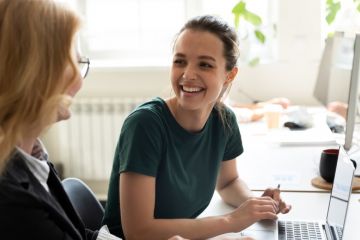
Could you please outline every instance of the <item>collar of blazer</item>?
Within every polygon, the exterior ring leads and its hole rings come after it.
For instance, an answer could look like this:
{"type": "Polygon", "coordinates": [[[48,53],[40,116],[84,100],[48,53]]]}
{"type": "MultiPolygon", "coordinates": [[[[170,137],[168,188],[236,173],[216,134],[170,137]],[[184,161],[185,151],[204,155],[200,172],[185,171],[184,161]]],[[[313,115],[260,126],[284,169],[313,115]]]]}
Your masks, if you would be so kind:
{"type": "MultiPolygon", "coordinates": [[[[8,200],[10,202],[14,204],[20,204],[24,206],[38,208],[36,207],[42,208],[49,212],[49,214],[53,215],[53,219],[76,239],[83,239],[85,234],[83,230],[80,234],[79,229],[84,230],[84,226],[63,189],[60,180],[55,180],[55,190],[61,197],[61,206],[59,203],[50,193],[46,191],[31,172],[25,162],[24,156],[20,152],[15,152],[13,156],[9,161],[5,171],[1,177],[0,175],[0,180],[1,190],[8,200]]],[[[52,164],[48,162],[50,166],[50,174],[56,175],[52,164]]]]}

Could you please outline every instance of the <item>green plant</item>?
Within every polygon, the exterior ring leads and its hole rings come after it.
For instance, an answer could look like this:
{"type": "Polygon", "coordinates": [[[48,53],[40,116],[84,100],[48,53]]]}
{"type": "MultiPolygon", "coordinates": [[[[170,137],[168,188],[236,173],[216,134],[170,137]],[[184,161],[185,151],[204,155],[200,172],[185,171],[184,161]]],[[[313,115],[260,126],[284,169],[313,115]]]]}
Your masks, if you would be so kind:
{"type": "Polygon", "coordinates": [[[337,14],[341,7],[341,2],[336,2],[333,0],[326,0],[326,22],[330,25],[335,19],[337,14]]]}
{"type": "MultiPolygon", "coordinates": [[[[246,0],[241,0],[233,7],[232,12],[234,16],[234,24],[236,29],[238,29],[240,24],[240,20],[244,20],[249,23],[254,27],[253,33],[257,40],[262,44],[266,43],[266,38],[265,34],[258,28],[262,25],[262,18],[258,15],[248,10],[246,4],[246,0]]],[[[249,60],[248,64],[251,66],[256,66],[260,61],[260,57],[256,57],[250,60],[249,60]]]]}
{"type": "Polygon", "coordinates": [[[262,20],[260,16],[248,10],[246,6],[246,2],[245,0],[241,0],[233,7],[232,12],[234,15],[234,22],[236,29],[237,27],[238,29],[240,20],[243,19],[251,24],[255,27],[254,32],[255,35],[258,40],[263,44],[264,44],[266,40],[266,36],[257,28],[262,24],[262,20]]]}
{"type": "MultiPolygon", "coordinates": [[[[341,8],[341,0],[338,1],[334,0],[326,0],[326,21],[329,25],[333,23],[337,15],[341,8]]],[[[360,0],[353,0],[354,7],[355,7],[358,12],[360,12],[360,0]]]]}

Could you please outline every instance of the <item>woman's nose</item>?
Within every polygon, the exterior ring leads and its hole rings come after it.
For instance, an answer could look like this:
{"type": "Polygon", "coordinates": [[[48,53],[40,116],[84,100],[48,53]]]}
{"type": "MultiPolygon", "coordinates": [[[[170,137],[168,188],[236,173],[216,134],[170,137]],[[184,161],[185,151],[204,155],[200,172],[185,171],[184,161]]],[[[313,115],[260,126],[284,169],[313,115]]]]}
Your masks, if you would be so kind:
{"type": "Polygon", "coordinates": [[[184,79],[187,80],[192,80],[196,79],[196,69],[195,71],[194,67],[190,66],[187,66],[184,71],[183,76],[184,79]]]}

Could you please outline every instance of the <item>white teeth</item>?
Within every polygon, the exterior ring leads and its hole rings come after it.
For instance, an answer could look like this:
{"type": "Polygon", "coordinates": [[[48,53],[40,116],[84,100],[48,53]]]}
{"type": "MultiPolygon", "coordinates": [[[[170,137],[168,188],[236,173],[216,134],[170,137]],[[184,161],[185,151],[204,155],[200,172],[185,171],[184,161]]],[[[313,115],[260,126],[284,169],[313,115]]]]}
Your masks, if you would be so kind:
{"type": "Polygon", "coordinates": [[[202,88],[196,87],[189,87],[183,86],[183,90],[187,92],[192,92],[190,93],[195,92],[199,92],[203,89],[202,88]]]}

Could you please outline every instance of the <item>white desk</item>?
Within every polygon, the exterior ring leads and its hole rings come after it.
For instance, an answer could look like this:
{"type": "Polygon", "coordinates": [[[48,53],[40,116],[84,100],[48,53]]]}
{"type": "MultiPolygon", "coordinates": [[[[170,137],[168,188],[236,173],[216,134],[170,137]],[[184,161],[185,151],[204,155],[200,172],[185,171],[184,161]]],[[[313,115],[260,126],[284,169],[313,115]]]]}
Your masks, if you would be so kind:
{"type": "Polygon", "coordinates": [[[262,190],[268,187],[274,187],[280,184],[283,191],[325,191],[320,189],[316,188],[311,185],[311,179],[319,175],[319,162],[322,149],[338,147],[336,144],[324,145],[323,146],[315,145],[284,146],[274,143],[271,138],[276,134],[276,130],[272,132],[267,132],[263,122],[258,123],[240,124],[240,131],[242,135],[242,139],[244,148],[244,153],[237,158],[237,165],[240,177],[245,180],[251,190],[262,190]]]}
{"type": "MultiPolygon", "coordinates": [[[[292,205],[292,209],[289,213],[284,215],[280,214],[278,219],[299,220],[308,220],[312,221],[317,220],[321,220],[325,221],[326,217],[328,203],[330,194],[325,192],[321,193],[309,192],[304,193],[296,192],[283,192],[282,195],[283,199],[288,203],[292,205]]],[[[360,194],[352,194],[345,227],[344,240],[358,240],[360,235],[359,223],[360,221],[360,194]]],[[[214,216],[221,215],[230,212],[233,208],[223,202],[218,194],[215,193],[210,204],[204,212],[198,217],[214,216]]],[[[259,196],[262,192],[255,192],[259,196]]]]}

